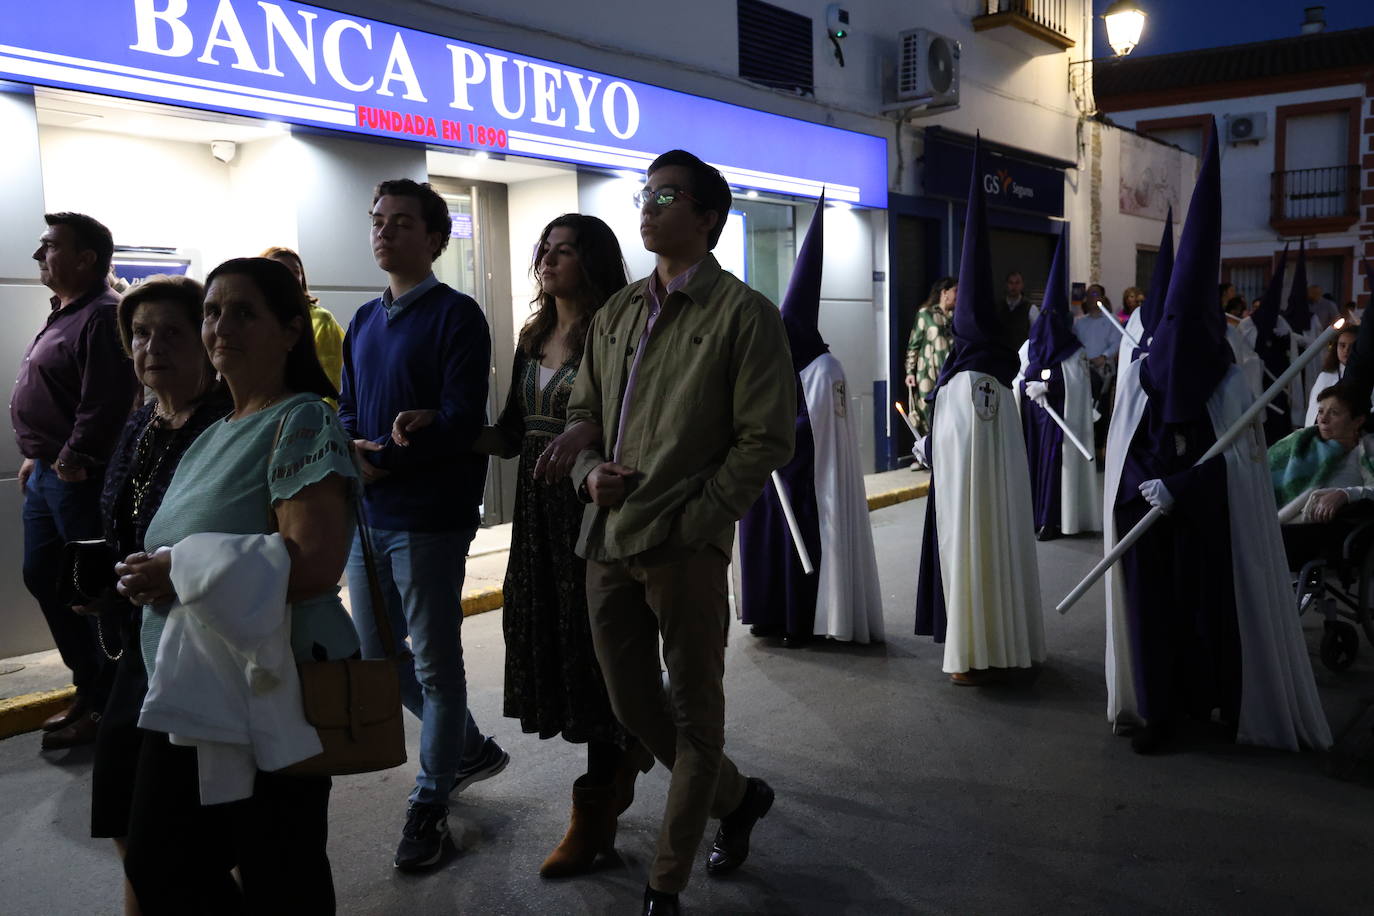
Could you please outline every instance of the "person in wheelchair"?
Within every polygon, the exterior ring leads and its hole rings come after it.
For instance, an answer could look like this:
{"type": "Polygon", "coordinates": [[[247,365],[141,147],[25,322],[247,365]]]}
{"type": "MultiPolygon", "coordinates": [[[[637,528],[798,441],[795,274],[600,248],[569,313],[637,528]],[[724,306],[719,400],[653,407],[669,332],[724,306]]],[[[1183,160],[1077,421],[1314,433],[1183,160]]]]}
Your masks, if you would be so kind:
{"type": "Polygon", "coordinates": [[[1345,539],[1359,523],[1374,519],[1374,436],[1364,431],[1371,404],[1349,387],[1339,384],[1322,389],[1317,396],[1317,416],[1315,425],[1295,431],[1269,448],[1269,461],[1289,567],[1296,571],[1311,559],[1323,557],[1339,559],[1345,539]]]}

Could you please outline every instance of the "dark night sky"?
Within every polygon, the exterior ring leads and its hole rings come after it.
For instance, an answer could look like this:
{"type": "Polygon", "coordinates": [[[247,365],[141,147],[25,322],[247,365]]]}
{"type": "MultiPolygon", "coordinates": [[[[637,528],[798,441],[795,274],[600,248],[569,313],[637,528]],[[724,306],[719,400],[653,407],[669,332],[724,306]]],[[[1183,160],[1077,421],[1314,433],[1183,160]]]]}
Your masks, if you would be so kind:
{"type": "MultiPolygon", "coordinates": [[[[1304,8],[1318,3],[1299,0],[1135,0],[1147,16],[1144,33],[1132,56],[1161,54],[1296,36],[1304,19],[1304,8]]],[[[1370,0],[1328,0],[1324,5],[1328,31],[1374,26],[1374,2],[1370,0]]],[[[1101,15],[1113,0],[1092,0],[1097,17],[1094,44],[1095,57],[1111,55],[1101,15]]]]}

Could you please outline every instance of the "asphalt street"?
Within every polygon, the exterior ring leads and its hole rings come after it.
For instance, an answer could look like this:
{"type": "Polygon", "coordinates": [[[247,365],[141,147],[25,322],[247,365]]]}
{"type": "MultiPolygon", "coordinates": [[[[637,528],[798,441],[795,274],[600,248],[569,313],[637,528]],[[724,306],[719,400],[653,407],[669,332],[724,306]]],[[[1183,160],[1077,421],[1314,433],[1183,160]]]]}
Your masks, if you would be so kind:
{"type": "MultiPolygon", "coordinates": [[[[735,625],[727,665],[728,751],[745,772],[766,777],[777,791],[776,805],[755,831],[752,857],[738,875],[716,881],[699,868],[683,898],[684,913],[857,914],[920,913],[1374,913],[1374,763],[1370,728],[1374,721],[1374,648],[1362,642],[1359,662],[1340,676],[1316,670],[1339,749],[1333,754],[1291,754],[1235,747],[1200,729],[1175,753],[1145,759],[1105,724],[1103,609],[1100,586],[1064,618],[1052,608],[1101,553],[1100,539],[1066,539],[1038,546],[1049,662],[1032,687],[955,688],[940,671],[940,648],[911,634],[923,500],[872,513],[886,606],[887,642],[873,647],[830,643],[794,651],[754,639],[735,625]]],[[[330,847],[341,912],[357,914],[636,914],[667,788],[661,766],[641,779],[637,800],[621,821],[617,859],[590,876],[552,883],[538,878],[538,865],[566,829],[572,780],[583,771],[581,748],[520,734],[514,721],[500,718],[503,653],[500,612],[468,618],[464,636],[473,714],[513,755],[510,768],[455,800],[451,821],[463,851],[432,875],[395,873],[391,862],[413,770],[335,780],[330,847]]],[[[88,839],[89,751],[43,756],[35,733],[0,741],[0,913],[118,913],[120,872],[111,843],[88,839]]],[[[1309,644],[1315,654],[1321,622],[1307,620],[1309,644]]],[[[411,757],[417,753],[418,729],[410,722],[411,757]]]]}

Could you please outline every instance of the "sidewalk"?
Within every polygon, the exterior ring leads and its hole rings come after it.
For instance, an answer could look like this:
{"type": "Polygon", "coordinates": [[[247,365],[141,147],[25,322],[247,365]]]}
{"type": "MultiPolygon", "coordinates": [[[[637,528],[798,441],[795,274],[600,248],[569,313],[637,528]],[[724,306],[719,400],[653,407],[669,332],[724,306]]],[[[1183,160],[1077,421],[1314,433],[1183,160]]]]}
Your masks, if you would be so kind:
{"type": "MultiPolygon", "coordinates": [[[[37,729],[47,717],[61,710],[74,695],[69,671],[62,663],[55,649],[0,660],[0,739],[37,729]]],[[[465,617],[501,608],[503,602],[502,589],[510,544],[511,526],[507,524],[479,530],[469,550],[462,603],[465,617]]],[[[865,486],[870,512],[924,496],[928,487],[928,473],[901,470],[865,475],[865,486]]],[[[340,593],[345,605],[349,606],[347,586],[340,593]]]]}

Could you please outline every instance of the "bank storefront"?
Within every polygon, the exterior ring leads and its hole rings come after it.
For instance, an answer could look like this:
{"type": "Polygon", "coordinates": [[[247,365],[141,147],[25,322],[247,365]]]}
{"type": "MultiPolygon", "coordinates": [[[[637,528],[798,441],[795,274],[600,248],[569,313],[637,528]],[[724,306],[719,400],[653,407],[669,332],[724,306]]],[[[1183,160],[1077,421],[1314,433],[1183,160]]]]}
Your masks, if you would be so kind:
{"type": "MultiPolygon", "coordinates": [[[[823,187],[836,206],[827,217],[826,331],[852,374],[869,430],[874,426],[868,379],[881,376],[882,309],[873,276],[886,268],[887,143],[881,138],[772,114],[566,64],[299,3],[244,0],[66,0],[8,8],[0,37],[0,133],[7,147],[0,170],[5,199],[0,225],[13,244],[0,248],[0,363],[14,367],[48,309],[29,256],[47,210],[90,212],[115,232],[119,273],[130,281],[161,269],[201,277],[219,261],[284,244],[301,252],[314,291],[343,323],[384,284],[369,251],[366,213],[376,181],[403,176],[433,182],[455,213],[454,238],[435,272],[482,303],[493,332],[492,415],[505,400],[514,337],[531,309],[530,257],[540,229],[560,212],[579,211],[601,216],[618,234],[632,275],[646,275],[653,259],[641,248],[633,196],[651,159],[668,148],[685,147],[720,168],[737,195],[717,255],[724,265],[776,301],[786,288],[797,246],[823,187]]],[[[0,487],[0,552],[17,567],[20,541],[17,488],[0,487]]],[[[513,499],[513,466],[493,464],[484,511],[488,523],[506,519],[513,499]]],[[[14,477],[21,459],[8,435],[0,440],[0,477],[14,477]]],[[[10,606],[29,604],[17,584],[0,596],[10,606]]]]}

